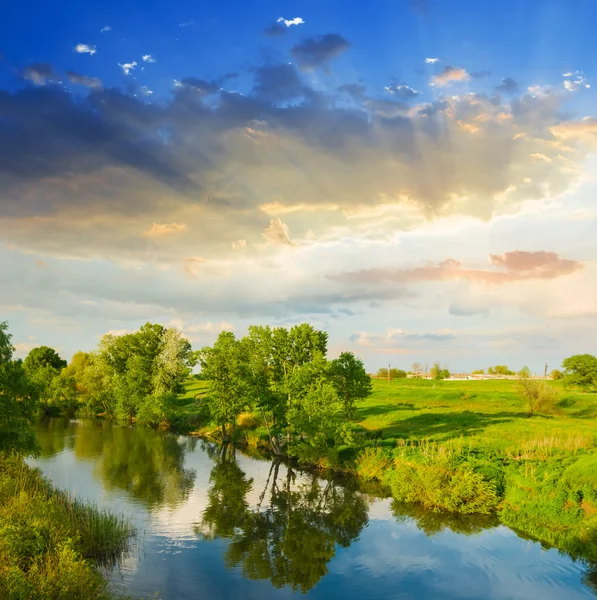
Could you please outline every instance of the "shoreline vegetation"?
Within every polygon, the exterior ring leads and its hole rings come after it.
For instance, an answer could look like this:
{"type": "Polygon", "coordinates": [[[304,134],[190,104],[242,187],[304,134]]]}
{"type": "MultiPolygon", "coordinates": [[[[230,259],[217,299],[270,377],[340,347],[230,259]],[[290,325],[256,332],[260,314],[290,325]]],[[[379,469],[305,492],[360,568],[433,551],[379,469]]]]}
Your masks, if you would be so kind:
{"type": "MultiPolygon", "coordinates": [[[[4,350],[0,375],[0,394],[11,400],[7,414],[0,414],[0,452],[30,453],[31,423],[36,414],[95,416],[201,436],[225,444],[232,443],[260,453],[283,457],[304,466],[347,473],[379,486],[397,502],[433,512],[460,515],[490,515],[525,536],[593,565],[597,564],[597,426],[597,357],[578,355],[565,359],[562,372],[553,372],[550,380],[532,377],[527,367],[520,370],[515,381],[506,379],[448,381],[449,372],[436,363],[430,371],[432,379],[423,378],[426,369],[415,363],[410,371],[390,370],[385,378],[372,379],[354,353],[344,352],[334,360],[327,359],[327,334],[305,323],[288,329],[252,326],[241,340],[230,332],[222,331],[213,346],[194,351],[180,331],[148,323],[135,333],[104,336],[95,351],[75,353],[69,365],[50,347],[34,348],[24,361],[13,360],[6,323],[0,329],[4,350]],[[200,374],[190,375],[195,365],[200,365],[200,374]]],[[[493,373],[512,374],[504,365],[490,368],[493,373]]]]}

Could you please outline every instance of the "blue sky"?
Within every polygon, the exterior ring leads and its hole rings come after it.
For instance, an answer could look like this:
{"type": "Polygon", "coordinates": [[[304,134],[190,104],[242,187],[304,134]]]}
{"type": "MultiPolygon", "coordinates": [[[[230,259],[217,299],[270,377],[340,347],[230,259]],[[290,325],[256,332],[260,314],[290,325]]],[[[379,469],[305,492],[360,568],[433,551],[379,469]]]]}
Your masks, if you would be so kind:
{"type": "Polygon", "coordinates": [[[453,369],[483,368],[498,362],[541,370],[545,361],[555,368],[568,354],[593,351],[597,297],[593,283],[597,261],[594,165],[597,146],[591,25],[597,16],[597,5],[591,1],[565,2],[451,2],[407,0],[369,3],[322,2],[270,3],[112,2],[11,5],[0,25],[0,261],[0,315],[9,322],[19,354],[42,342],[56,347],[68,358],[77,349],[91,350],[106,331],[128,331],[149,320],[180,326],[195,345],[209,344],[223,327],[242,335],[250,323],[286,325],[306,320],[329,331],[331,354],[347,349],[360,354],[371,370],[390,361],[400,366],[438,360],[453,369]]]}

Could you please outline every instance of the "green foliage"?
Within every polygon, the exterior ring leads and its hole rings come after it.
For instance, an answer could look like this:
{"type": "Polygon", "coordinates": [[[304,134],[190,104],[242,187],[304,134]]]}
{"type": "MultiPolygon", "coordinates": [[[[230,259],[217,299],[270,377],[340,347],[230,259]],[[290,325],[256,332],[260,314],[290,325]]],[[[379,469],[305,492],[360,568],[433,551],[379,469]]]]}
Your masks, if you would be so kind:
{"type": "Polygon", "coordinates": [[[563,374],[560,370],[554,369],[553,369],[550,374],[552,379],[555,380],[559,380],[563,379],[564,375],[563,374]]]}
{"type": "Polygon", "coordinates": [[[528,375],[524,374],[517,379],[517,390],[522,399],[527,403],[529,412],[531,415],[539,413],[546,414],[551,414],[555,412],[557,404],[559,400],[559,395],[555,389],[549,386],[545,380],[541,380],[531,379],[528,375]]]}
{"type": "Polygon", "coordinates": [[[32,392],[31,386],[22,362],[18,360],[13,360],[14,349],[11,343],[11,336],[8,332],[8,325],[5,321],[0,326],[0,454],[15,452],[30,453],[35,447],[35,440],[31,424],[33,420],[37,406],[35,393],[32,392]]]}
{"type": "Polygon", "coordinates": [[[483,369],[472,370],[471,374],[485,374],[485,373],[484,369],[483,369]]]}
{"type": "Polygon", "coordinates": [[[390,467],[392,463],[391,459],[386,456],[381,448],[367,447],[359,454],[355,462],[357,474],[365,480],[376,480],[381,481],[386,470],[390,467]]]}
{"type": "Polygon", "coordinates": [[[98,350],[90,354],[77,354],[63,374],[71,377],[82,400],[91,412],[104,412],[122,420],[140,419],[144,423],[154,425],[167,424],[172,404],[178,394],[185,390],[183,384],[196,360],[190,344],[176,328],[165,328],[161,325],[147,323],[136,332],[120,336],[106,335],[101,340],[98,350]]]}
{"type": "Polygon", "coordinates": [[[408,461],[397,460],[393,469],[385,472],[384,481],[390,488],[393,496],[398,502],[417,503],[432,511],[443,510],[465,514],[477,513],[488,514],[497,507],[498,498],[495,486],[490,482],[486,481],[482,475],[467,468],[452,470],[442,465],[426,465],[408,461]]]}
{"type": "Polygon", "coordinates": [[[249,368],[242,344],[237,340],[232,332],[222,331],[213,347],[204,347],[200,353],[200,361],[202,372],[210,381],[209,395],[211,416],[222,429],[223,440],[227,439],[226,427],[235,425],[237,417],[244,411],[248,404],[249,382],[249,368]]]}
{"type": "Polygon", "coordinates": [[[488,374],[505,375],[514,375],[516,374],[505,365],[496,365],[492,367],[490,366],[487,371],[488,374]]]}
{"type": "Polygon", "coordinates": [[[342,352],[339,357],[331,362],[329,368],[329,376],[338,394],[342,401],[344,413],[347,418],[353,417],[355,408],[355,402],[363,400],[371,394],[372,388],[371,379],[367,373],[361,360],[355,357],[353,353],[349,352],[342,352]]]}
{"type": "Polygon", "coordinates": [[[523,366],[521,370],[517,373],[519,377],[529,378],[532,376],[532,372],[528,366],[523,366]]]}
{"type": "Polygon", "coordinates": [[[126,549],[133,530],[124,520],[73,499],[67,494],[53,490],[37,470],[30,469],[19,459],[0,459],[0,597],[10,600],[44,600],[52,598],[68,600],[86,600],[90,598],[107,599],[111,597],[106,590],[106,582],[95,565],[109,566],[117,561],[126,549]]]}
{"type": "Polygon", "coordinates": [[[565,359],[562,364],[564,371],[564,380],[567,385],[576,386],[586,390],[597,387],[597,357],[587,354],[580,355],[575,355],[565,359]]]}

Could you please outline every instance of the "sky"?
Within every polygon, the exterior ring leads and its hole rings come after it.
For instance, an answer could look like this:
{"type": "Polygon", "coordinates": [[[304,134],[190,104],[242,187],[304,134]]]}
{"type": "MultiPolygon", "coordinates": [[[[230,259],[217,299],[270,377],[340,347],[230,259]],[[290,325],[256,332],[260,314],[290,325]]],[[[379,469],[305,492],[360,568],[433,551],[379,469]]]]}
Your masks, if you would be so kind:
{"type": "Polygon", "coordinates": [[[93,350],[103,334],[133,331],[147,321],[179,327],[196,348],[212,343],[222,329],[243,336],[250,324],[287,326],[306,321],[329,332],[329,356],[350,350],[363,359],[368,370],[438,362],[455,372],[502,364],[541,373],[574,353],[597,353],[597,118],[592,24],[597,18],[597,2],[550,0],[457,1],[420,0],[260,2],[120,1],[50,3],[33,0],[7,6],[0,27],[0,321],[8,320],[18,357],[42,343],[58,349],[67,360],[76,350],[93,350]]]}

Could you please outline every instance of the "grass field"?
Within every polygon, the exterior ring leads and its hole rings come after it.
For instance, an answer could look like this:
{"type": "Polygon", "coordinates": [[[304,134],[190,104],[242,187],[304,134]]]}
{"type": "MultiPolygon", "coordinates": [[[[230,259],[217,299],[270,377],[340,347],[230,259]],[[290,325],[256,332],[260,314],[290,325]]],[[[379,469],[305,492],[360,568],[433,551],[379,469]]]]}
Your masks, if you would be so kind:
{"type": "Polygon", "coordinates": [[[597,393],[584,393],[565,390],[560,382],[550,382],[560,393],[557,415],[529,417],[527,406],[516,393],[516,382],[511,380],[445,381],[402,379],[389,382],[373,380],[373,394],[359,406],[355,420],[366,429],[382,431],[383,437],[407,438],[413,440],[430,439],[440,442],[463,436],[471,436],[492,441],[502,448],[525,439],[550,435],[576,436],[580,435],[597,436],[597,393]]]}

